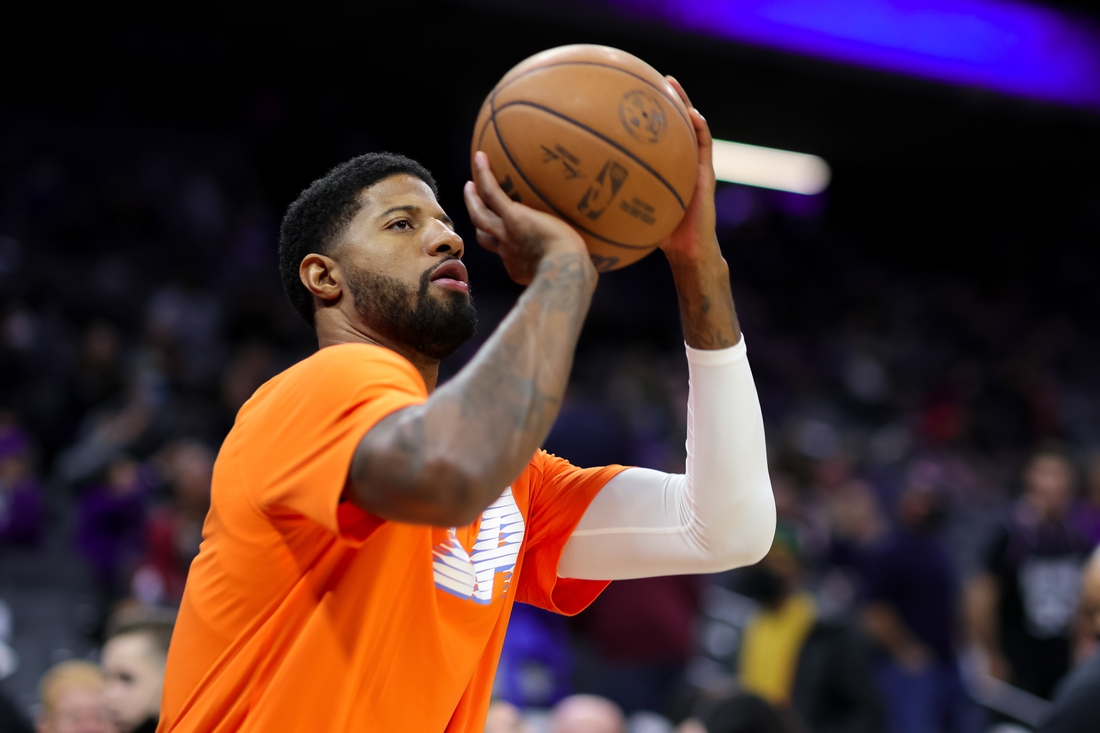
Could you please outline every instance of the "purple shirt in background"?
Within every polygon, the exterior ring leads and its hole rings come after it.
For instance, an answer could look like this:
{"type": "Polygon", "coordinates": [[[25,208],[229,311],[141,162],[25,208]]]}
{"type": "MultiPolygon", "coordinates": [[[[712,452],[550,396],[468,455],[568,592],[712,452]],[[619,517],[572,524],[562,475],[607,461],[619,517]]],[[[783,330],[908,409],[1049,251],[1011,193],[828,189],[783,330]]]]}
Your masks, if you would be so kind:
{"type": "Polygon", "coordinates": [[[891,533],[868,553],[864,563],[867,600],[890,604],[914,635],[934,652],[938,660],[949,661],[955,658],[956,577],[953,565],[947,552],[935,535],[898,528],[891,533]]]}
{"type": "Polygon", "coordinates": [[[42,485],[35,477],[25,477],[7,492],[0,492],[0,544],[33,546],[39,544],[44,531],[45,517],[42,485]]]}
{"type": "Polygon", "coordinates": [[[122,580],[122,574],[141,557],[145,547],[148,485],[144,482],[130,492],[120,496],[107,485],[97,485],[87,488],[78,504],[75,544],[93,567],[101,583],[108,589],[115,589],[122,580]]]}

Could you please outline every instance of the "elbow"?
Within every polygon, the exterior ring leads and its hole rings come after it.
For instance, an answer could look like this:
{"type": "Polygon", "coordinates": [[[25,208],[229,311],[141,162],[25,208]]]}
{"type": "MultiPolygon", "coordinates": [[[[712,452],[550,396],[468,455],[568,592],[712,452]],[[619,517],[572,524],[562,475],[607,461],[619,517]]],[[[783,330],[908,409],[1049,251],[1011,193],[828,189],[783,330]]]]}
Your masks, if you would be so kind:
{"type": "Polygon", "coordinates": [[[749,533],[746,561],[743,565],[752,565],[761,561],[770,551],[774,541],[777,523],[776,508],[769,481],[767,485],[767,492],[766,499],[761,500],[757,509],[757,520],[754,524],[754,531],[749,533]]]}
{"type": "Polygon", "coordinates": [[[432,524],[443,527],[463,527],[475,522],[487,506],[484,497],[490,494],[484,481],[468,473],[464,468],[456,466],[448,466],[441,471],[438,480],[433,484],[438,490],[429,498],[438,513],[432,524]]]}
{"type": "Polygon", "coordinates": [[[408,492],[406,498],[413,504],[418,505],[423,513],[423,523],[441,527],[459,527],[468,525],[475,521],[485,508],[484,497],[489,493],[484,480],[472,473],[466,465],[444,458],[426,461],[421,475],[415,485],[404,487],[408,492]]]}
{"type": "Polygon", "coordinates": [[[722,572],[759,563],[767,555],[773,544],[776,527],[776,510],[769,480],[766,492],[760,491],[755,500],[738,508],[732,522],[720,530],[720,540],[713,543],[710,561],[713,568],[710,572],[722,572]]]}
{"type": "MultiPolygon", "coordinates": [[[[484,482],[473,476],[465,466],[453,461],[438,458],[425,460],[416,472],[370,469],[364,463],[354,464],[348,487],[348,495],[359,507],[383,519],[401,522],[446,527],[465,526],[475,521],[483,509],[481,499],[487,492],[484,482]]],[[[395,465],[379,459],[374,465],[390,466],[395,465]]]]}

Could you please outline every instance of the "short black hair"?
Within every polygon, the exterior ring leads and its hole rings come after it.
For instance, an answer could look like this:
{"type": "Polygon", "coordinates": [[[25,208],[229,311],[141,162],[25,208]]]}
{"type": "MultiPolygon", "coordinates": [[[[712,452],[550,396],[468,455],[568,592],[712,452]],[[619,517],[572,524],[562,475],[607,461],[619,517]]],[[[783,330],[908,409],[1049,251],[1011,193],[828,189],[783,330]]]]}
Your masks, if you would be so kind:
{"type": "Polygon", "coordinates": [[[355,216],[361,205],[360,195],[363,190],[388,177],[400,174],[408,174],[424,181],[438,198],[438,188],[430,172],[417,162],[402,155],[384,152],[364,154],[338,165],[303,191],[289,207],[281,223],[278,249],[280,274],[284,290],[295,309],[310,325],[314,325],[313,297],[301,282],[299,272],[301,261],[311,253],[324,254],[355,216]]]}
{"type": "Polygon", "coordinates": [[[148,639],[155,653],[166,657],[169,649],[174,627],[174,623],[164,620],[145,620],[123,624],[111,630],[107,636],[107,641],[123,636],[132,635],[143,635],[148,639]]]}

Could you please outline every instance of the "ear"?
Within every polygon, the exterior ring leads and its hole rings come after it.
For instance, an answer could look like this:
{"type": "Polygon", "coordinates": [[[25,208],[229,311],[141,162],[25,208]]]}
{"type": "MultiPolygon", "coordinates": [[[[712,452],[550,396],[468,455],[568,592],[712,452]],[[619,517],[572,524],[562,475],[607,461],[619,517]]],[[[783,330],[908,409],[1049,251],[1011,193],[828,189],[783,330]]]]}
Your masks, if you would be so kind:
{"type": "Polygon", "coordinates": [[[344,285],[344,277],[338,264],[331,258],[320,254],[312,253],[303,258],[299,268],[300,279],[305,288],[318,298],[324,301],[333,301],[339,299],[342,293],[344,285]]]}

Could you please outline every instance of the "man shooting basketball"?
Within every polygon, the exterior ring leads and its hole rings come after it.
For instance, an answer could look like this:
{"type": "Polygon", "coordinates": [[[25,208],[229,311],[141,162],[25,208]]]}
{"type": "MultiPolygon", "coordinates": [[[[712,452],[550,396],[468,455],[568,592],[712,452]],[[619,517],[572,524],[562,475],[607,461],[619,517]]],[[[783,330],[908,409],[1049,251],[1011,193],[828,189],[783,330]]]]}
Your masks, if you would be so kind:
{"type": "Polygon", "coordinates": [[[481,245],[499,254],[513,279],[528,286],[510,313],[467,366],[437,390],[438,363],[473,334],[474,318],[460,237],[439,205],[432,176],[413,161],[394,155],[367,155],[345,163],[311,185],[288,209],[281,231],[280,254],[285,289],[299,311],[315,326],[321,350],[263,385],[242,409],[218,456],[202,550],[192,566],[168,660],[160,731],[481,731],[511,607],[516,599],[567,615],[582,611],[612,579],[718,571],[758,561],[770,548],[775,522],[761,415],[732,300],[727,269],[715,239],[710,133],[702,116],[690,111],[698,139],[698,187],[682,224],[661,246],[673,268],[689,359],[688,456],[685,476],[619,466],[579,469],[538,449],[556,417],[597,276],[581,237],[565,222],[508,199],[480,153],[464,196],[481,245]]]}

